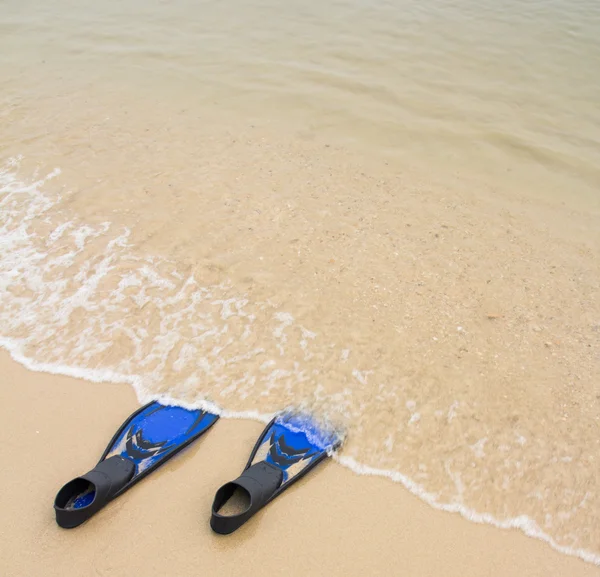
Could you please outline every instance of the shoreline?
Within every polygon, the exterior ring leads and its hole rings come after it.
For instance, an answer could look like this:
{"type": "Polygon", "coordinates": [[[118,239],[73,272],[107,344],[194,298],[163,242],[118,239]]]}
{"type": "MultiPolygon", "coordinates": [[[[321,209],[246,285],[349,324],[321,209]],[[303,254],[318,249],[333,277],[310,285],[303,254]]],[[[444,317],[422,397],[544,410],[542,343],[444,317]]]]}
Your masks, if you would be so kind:
{"type": "Polygon", "coordinates": [[[8,577],[104,575],[293,575],[528,576],[600,574],[600,372],[600,107],[600,47],[591,2],[557,3],[540,10],[523,2],[499,9],[495,3],[408,5],[397,11],[387,3],[284,6],[270,2],[229,7],[139,2],[77,6],[58,3],[52,12],[9,0],[0,27],[3,137],[0,141],[0,398],[4,428],[2,556],[8,577]],[[223,415],[216,428],[75,531],[58,529],[52,505],[58,487],[93,466],[122,420],[148,399],[223,415]],[[232,536],[213,535],[208,524],[215,488],[238,476],[265,422],[285,408],[305,411],[345,439],[343,447],[232,536]]]}
{"type": "Polygon", "coordinates": [[[180,575],[197,574],[196,563],[225,570],[232,575],[277,569],[282,559],[295,561],[288,574],[355,574],[359,569],[386,575],[401,568],[412,575],[502,575],[511,574],[544,575],[561,571],[574,576],[600,575],[598,567],[549,548],[547,544],[522,534],[472,522],[438,510],[382,478],[362,478],[332,462],[326,463],[258,515],[255,520],[233,536],[223,538],[212,535],[207,523],[213,493],[222,481],[237,473],[262,426],[252,421],[224,419],[216,429],[139,486],[117,500],[78,530],[64,531],[55,526],[51,504],[54,491],[68,479],[91,467],[115,428],[138,405],[131,386],[96,384],[64,376],[30,372],[2,351],[0,365],[5,378],[2,420],[14,433],[4,450],[15,467],[3,470],[5,509],[12,520],[10,534],[5,534],[8,575],[31,575],[43,563],[47,575],[64,575],[67,561],[70,575],[89,567],[90,557],[99,570],[120,576],[143,569],[145,575],[172,573],[180,575]],[[138,551],[169,545],[178,555],[132,557],[127,548],[133,538],[138,551]],[[99,385],[107,399],[98,411],[99,385]],[[217,458],[223,453],[230,454],[225,463],[217,458]],[[70,435],[69,454],[63,450],[70,435]],[[82,427],[74,437],[70,431],[78,426],[82,427]],[[115,557],[104,554],[109,549],[115,550],[115,557]],[[228,550],[227,560],[218,553],[228,550]],[[40,433],[48,442],[40,445],[40,433]],[[268,543],[278,543],[274,552],[268,543]]]}

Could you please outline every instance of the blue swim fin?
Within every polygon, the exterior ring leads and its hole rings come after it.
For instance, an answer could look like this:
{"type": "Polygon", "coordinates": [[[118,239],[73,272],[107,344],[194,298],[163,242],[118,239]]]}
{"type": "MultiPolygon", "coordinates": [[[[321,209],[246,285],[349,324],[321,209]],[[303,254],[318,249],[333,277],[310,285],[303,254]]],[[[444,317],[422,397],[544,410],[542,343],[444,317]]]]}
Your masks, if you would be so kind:
{"type": "Polygon", "coordinates": [[[218,419],[217,415],[200,410],[188,410],[183,408],[163,405],[157,402],[151,402],[132,414],[116,433],[104,452],[97,466],[90,472],[67,483],[57,494],[54,505],[58,525],[64,528],[73,528],[86,521],[109,502],[124,492],[195,440],[210,428],[218,419]]]}
{"type": "Polygon", "coordinates": [[[250,456],[242,475],[235,480],[222,486],[216,493],[212,508],[211,526],[214,531],[221,534],[232,533],[263,507],[325,459],[341,444],[341,438],[334,432],[325,430],[317,425],[309,416],[295,413],[285,413],[273,419],[267,426],[259,438],[250,456]]]}

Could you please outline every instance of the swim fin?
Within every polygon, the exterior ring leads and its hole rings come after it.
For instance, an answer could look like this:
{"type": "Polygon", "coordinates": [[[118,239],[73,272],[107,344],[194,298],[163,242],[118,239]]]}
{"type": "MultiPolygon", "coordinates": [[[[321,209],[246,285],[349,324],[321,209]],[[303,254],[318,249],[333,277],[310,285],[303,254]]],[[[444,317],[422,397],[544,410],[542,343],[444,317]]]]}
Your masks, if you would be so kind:
{"type": "Polygon", "coordinates": [[[222,534],[230,534],[246,522],[259,510],[279,495],[286,489],[305,475],[341,444],[341,439],[336,433],[323,430],[308,415],[289,413],[285,413],[274,418],[266,427],[254,447],[242,475],[235,480],[224,485],[217,491],[213,504],[210,525],[215,532],[222,534]]]}
{"type": "Polygon", "coordinates": [[[54,506],[57,524],[64,528],[75,528],[91,517],[108,503],[130,488],[207,431],[218,419],[217,415],[200,410],[188,410],[180,407],[168,406],[155,402],[151,402],[133,413],[120,428],[112,439],[95,468],[86,474],[71,481],[61,488],[55,499],[54,506]]]}

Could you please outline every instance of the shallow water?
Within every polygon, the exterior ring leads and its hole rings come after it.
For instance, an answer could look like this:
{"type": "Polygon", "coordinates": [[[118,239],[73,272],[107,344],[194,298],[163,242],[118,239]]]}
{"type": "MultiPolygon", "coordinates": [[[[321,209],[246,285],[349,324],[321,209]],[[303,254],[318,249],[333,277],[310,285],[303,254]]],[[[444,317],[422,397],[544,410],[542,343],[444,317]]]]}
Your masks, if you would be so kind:
{"type": "Polygon", "coordinates": [[[388,475],[433,504],[483,522],[518,527],[564,551],[598,563],[600,553],[598,463],[600,456],[600,261],[600,75],[600,8],[591,1],[485,3],[342,2],[305,4],[182,2],[8,2],[0,18],[1,125],[0,331],[3,345],[30,367],[101,381],[130,382],[141,396],[222,407],[231,415],[265,418],[288,405],[300,405],[332,423],[348,435],[337,460],[359,472],[388,475]]]}

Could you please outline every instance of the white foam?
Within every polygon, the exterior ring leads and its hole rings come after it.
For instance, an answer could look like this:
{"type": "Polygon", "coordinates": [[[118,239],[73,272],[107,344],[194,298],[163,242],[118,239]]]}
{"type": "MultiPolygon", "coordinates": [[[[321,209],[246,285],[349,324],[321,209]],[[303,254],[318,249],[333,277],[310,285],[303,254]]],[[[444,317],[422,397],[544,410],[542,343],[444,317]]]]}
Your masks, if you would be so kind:
{"type": "Polygon", "coordinates": [[[357,369],[353,369],[352,374],[357,381],[363,385],[366,385],[368,382],[368,376],[374,372],[371,370],[364,371],[360,371],[357,369]]]}
{"type": "Polygon", "coordinates": [[[294,320],[293,316],[289,313],[283,312],[277,312],[274,316],[276,320],[282,323],[272,331],[273,337],[279,341],[277,347],[282,357],[284,354],[284,345],[287,341],[287,336],[284,330],[288,327],[291,326],[294,320]]]}
{"type": "Polygon", "coordinates": [[[412,414],[409,420],[409,424],[412,424],[417,423],[420,421],[421,417],[420,413],[416,412],[412,414]]]}
{"type": "Polygon", "coordinates": [[[450,407],[447,414],[447,420],[449,424],[455,417],[456,419],[457,411],[457,410],[460,405],[458,401],[454,401],[450,407]]]}
{"type": "Polygon", "coordinates": [[[489,438],[485,437],[480,439],[475,443],[469,446],[469,447],[477,458],[481,459],[485,457],[485,452],[484,447],[489,438]]]}
{"type": "Polygon", "coordinates": [[[392,436],[391,432],[387,437],[384,442],[384,445],[388,452],[391,452],[393,448],[394,444],[393,434],[392,436]]]}
{"type": "Polygon", "coordinates": [[[302,326],[300,326],[302,337],[299,343],[301,348],[304,353],[304,360],[310,360],[314,356],[312,352],[310,352],[309,347],[309,340],[314,340],[318,334],[309,330],[302,326]]]}

